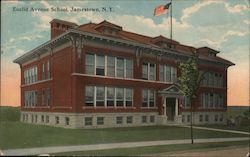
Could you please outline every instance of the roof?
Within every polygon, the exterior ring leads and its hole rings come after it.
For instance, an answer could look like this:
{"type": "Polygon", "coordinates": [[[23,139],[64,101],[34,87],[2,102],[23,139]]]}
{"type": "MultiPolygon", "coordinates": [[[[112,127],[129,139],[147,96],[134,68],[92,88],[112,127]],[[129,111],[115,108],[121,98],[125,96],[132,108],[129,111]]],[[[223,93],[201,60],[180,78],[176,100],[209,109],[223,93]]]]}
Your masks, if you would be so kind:
{"type": "MultiPolygon", "coordinates": [[[[78,31],[79,33],[83,33],[85,32],[89,34],[95,35],[99,37],[105,37],[110,38],[110,37],[115,40],[126,41],[130,43],[135,43],[146,45],[153,48],[165,50],[159,45],[156,44],[160,41],[161,41],[173,44],[175,45],[175,49],[170,50],[181,55],[190,55],[194,52],[204,51],[205,49],[209,49],[215,53],[219,53],[220,52],[207,47],[196,48],[194,47],[180,44],[180,43],[174,40],[169,39],[161,35],[160,36],[152,37],[139,34],[123,30],[122,27],[119,26],[104,20],[98,24],[90,22],[86,24],[78,25],[74,23],[57,19],[55,19],[50,22],[56,21],[54,22],[58,22],[63,23],[73,26],[75,26],[72,30],[67,30],[64,34],[64,35],[68,34],[66,32],[70,33],[74,30],[78,31]],[[109,27],[120,31],[119,32],[116,36],[111,36],[100,31],[96,28],[102,27],[101,26],[109,27]]],[[[220,62],[229,65],[233,65],[235,64],[218,56],[214,57],[210,56],[206,56],[201,53],[199,56],[202,60],[203,59],[210,61],[220,62]]],[[[35,50],[40,47],[40,46],[34,49],[35,50]]],[[[50,41],[54,41],[52,38],[50,41]]],[[[14,62],[18,60],[16,58],[16,60],[14,62]]],[[[20,58],[23,56],[19,57],[20,58]]]]}
{"type": "Polygon", "coordinates": [[[52,19],[54,20],[50,21],[50,23],[55,22],[61,23],[71,26],[79,26],[75,23],[71,22],[58,19],[52,19]]]}
{"type": "Polygon", "coordinates": [[[206,47],[203,47],[197,48],[197,51],[205,51],[210,50],[208,51],[216,54],[220,52],[218,51],[213,49],[205,46],[206,47]]]}
{"type": "Polygon", "coordinates": [[[95,29],[103,26],[114,28],[120,30],[122,30],[122,27],[109,22],[105,20],[103,21],[102,22],[98,24],[94,27],[95,29]]]}

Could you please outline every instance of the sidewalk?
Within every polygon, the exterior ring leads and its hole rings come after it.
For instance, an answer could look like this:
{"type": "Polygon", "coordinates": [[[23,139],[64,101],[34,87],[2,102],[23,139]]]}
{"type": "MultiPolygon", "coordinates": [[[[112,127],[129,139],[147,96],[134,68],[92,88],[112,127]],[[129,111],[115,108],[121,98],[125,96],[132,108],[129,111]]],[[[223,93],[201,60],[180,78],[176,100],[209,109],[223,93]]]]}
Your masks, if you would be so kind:
{"type": "MultiPolygon", "coordinates": [[[[194,129],[198,129],[207,130],[216,131],[225,132],[234,133],[241,134],[250,135],[250,133],[248,132],[239,131],[235,130],[227,130],[221,129],[211,128],[203,127],[193,126],[194,129]]],[[[175,126],[184,127],[188,127],[188,128],[191,126],[187,125],[177,125],[175,126]]]]}
{"type": "MultiPolygon", "coordinates": [[[[116,143],[98,144],[87,145],[67,146],[46,147],[33,148],[17,149],[10,149],[4,150],[2,151],[4,155],[9,156],[15,156],[20,155],[18,156],[30,155],[47,154],[65,152],[81,151],[96,150],[112,149],[121,148],[129,148],[140,147],[151,146],[162,145],[183,144],[187,144],[191,143],[191,139],[187,139],[183,140],[173,140],[153,141],[133,142],[116,143]]],[[[249,140],[249,138],[247,137],[242,137],[240,138],[221,138],[201,139],[194,139],[194,143],[199,143],[218,142],[241,141],[249,140]]]]}
{"type": "Polygon", "coordinates": [[[190,152],[181,153],[169,154],[166,153],[156,154],[156,156],[161,157],[167,156],[172,157],[218,157],[218,153],[220,157],[248,157],[249,149],[249,147],[245,147],[237,148],[227,147],[229,148],[222,148],[215,150],[206,150],[190,152]]]}

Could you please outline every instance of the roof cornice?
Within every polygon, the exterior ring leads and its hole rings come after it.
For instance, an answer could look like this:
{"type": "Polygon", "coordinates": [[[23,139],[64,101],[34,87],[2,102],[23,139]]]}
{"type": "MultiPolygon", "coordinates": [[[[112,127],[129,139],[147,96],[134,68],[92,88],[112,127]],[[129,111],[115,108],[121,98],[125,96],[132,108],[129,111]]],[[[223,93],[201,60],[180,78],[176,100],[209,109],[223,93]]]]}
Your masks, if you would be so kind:
{"type": "MultiPolygon", "coordinates": [[[[160,48],[156,46],[146,44],[142,43],[129,41],[124,39],[114,38],[116,37],[105,36],[93,33],[87,32],[80,30],[78,30],[71,28],[70,29],[58,36],[46,42],[30,51],[19,57],[12,62],[20,64],[25,58],[30,57],[31,57],[37,54],[36,52],[39,52],[39,50],[49,47],[50,47],[51,44],[56,42],[62,38],[67,38],[68,35],[73,33],[74,34],[78,34],[86,37],[88,36],[101,39],[112,41],[120,43],[124,43],[130,46],[133,46],[139,48],[147,49],[151,51],[157,51],[159,55],[165,55],[167,54],[175,56],[184,57],[190,57],[192,54],[183,53],[176,50],[166,49],[160,48]]],[[[207,61],[215,63],[223,64],[229,66],[234,65],[234,64],[230,62],[230,63],[220,61],[216,61],[211,59],[205,58],[200,58],[199,56],[199,59],[203,61],[207,61]]]]}

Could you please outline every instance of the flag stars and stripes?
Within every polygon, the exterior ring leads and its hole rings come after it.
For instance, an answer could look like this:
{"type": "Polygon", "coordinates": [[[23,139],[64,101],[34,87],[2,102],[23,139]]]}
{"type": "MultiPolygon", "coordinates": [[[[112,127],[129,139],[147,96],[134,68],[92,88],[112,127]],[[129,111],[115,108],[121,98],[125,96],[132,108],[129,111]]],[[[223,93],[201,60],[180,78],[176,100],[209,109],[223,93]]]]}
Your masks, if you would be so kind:
{"type": "Polygon", "coordinates": [[[163,14],[166,14],[169,10],[169,8],[171,4],[171,2],[165,5],[161,5],[155,8],[154,12],[154,16],[159,16],[163,14]]]}

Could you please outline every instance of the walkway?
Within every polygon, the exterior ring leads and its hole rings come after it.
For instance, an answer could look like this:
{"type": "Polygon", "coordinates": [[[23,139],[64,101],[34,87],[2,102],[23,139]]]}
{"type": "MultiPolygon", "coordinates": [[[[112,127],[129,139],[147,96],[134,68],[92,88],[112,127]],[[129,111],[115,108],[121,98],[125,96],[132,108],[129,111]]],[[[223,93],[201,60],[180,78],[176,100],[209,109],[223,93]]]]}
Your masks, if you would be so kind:
{"type": "MultiPolygon", "coordinates": [[[[191,139],[185,139],[183,140],[173,140],[153,141],[132,142],[117,143],[97,144],[87,145],[67,146],[46,147],[35,148],[17,149],[12,149],[4,150],[2,151],[4,155],[6,155],[11,156],[9,155],[15,156],[19,155],[20,156],[28,155],[47,154],[65,152],[81,151],[98,150],[124,148],[144,147],[147,146],[166,145],[179,144],[187,144],[191,143],[191,139]]],[[[240,141],[250,140],[249,139],[248,137],[242,137],[240,138],[221,138],[201,139],[195,139],[194,142],[197,143],[219,142],[240,141]]]]}
{"type": "MultiPolygon", "coordinates": [[[[211,128],[203,127],[193,126],[194,129],[196,129],[208,130],[215,131],[226,132],[240,134],[250,135],[250,133],[248,132],[239,131],[235,130],[227,130],[221,129],[211,128]]],[[[191,127],[188,125],[177,125],[175,126],[184,127],[191,127]]]]}
{"type": "Polygon", "coordinates": [[[156,154],[156,156],[161,157],[161,156],[163,157],[167,156],[172,157],[218,157],[218,153],[220,157],[250,157],[247,155],[249,152],[249,147],[245,147],[237,148],[227,147],[229,148],[221,148],[214,150],[206,150],[191,152],[182,153],[168,154],[166,153],[156,154]]]}

